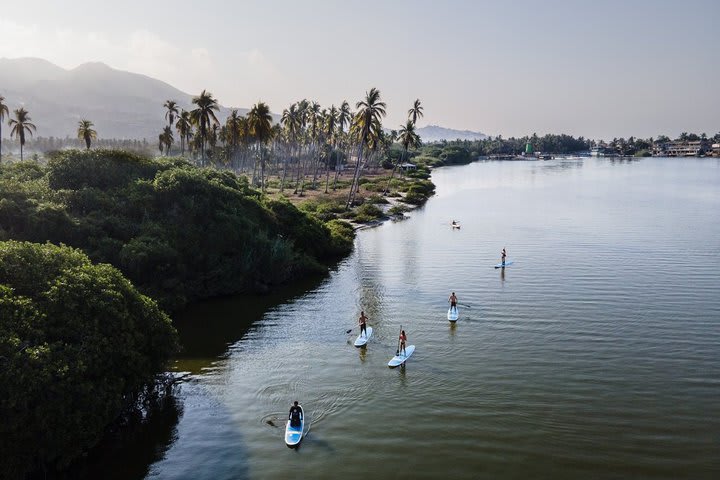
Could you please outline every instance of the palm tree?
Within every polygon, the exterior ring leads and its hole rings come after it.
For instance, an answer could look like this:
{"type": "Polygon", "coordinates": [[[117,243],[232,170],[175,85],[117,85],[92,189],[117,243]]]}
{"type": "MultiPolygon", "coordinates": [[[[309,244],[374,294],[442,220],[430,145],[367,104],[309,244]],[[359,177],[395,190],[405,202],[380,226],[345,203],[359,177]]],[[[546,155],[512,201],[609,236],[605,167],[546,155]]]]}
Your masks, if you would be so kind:
{"type": "Polygon", "coordinates": [[[363,156],[363,150],[371,135],[375,134],[381,130],[381,120],[386,114],[386,104],[382,102],[379,90],[373,87],[366,95],[365,100],[357,102],[356,107],[358,111],[355,116],[354,125],[359,140],[357,157],[357,161],[346,206],[348,210],[354,201],[356,192],[358,187],[359,174],[363,156]]]}
{"type": "Polygon", "coordinates": [[[10,136],[19,138],[21,150],[21,162],[23,159],[23,147],[25,143],[25,134],[27,133],[32,136],[32,132],[36,130],[36,126],[30,122],[31,119],[28,112],[23,108],[14,110],[15,119],[10,119],[9,124],[11,128],[10,136]]]}
{"type": "Polygon", "coordinates": [[[265,190],[264,177],[265,164],[264,153],[264,146],[272,137],[272,117],[268,105],[263,102],[259,102],[252,107],[248,114],[248,124],[251,136],[258,142],[258,146],[260,159],[261,173],[261,191],[265,190]]]}
{"type": "Polygon", "coordinates": [[[240,138],[240,122],[241,116],[239,115],[237,110],[232,110],[231,113],[226,120],[225,131],[225,140],[229,147],[228,152],[234,168],[236,153],[240,138]]]}
{"type": "Polygon", "coordinates": [[[184,155],[185,142],[190,138],[192,131],[192,126],[190,120],[190,112],[182,110],[177,121],[176,125],[176,129],[179,134],[181,142],[181,155],[184,155]]]}
{"type": "MultiPolygon", "coordinates": [[[[308,163],[311,168],[315,167],[319,160],[318,149],[319,137],[321,132],[319,126],[322,122],[322,115],[320,103],[313,101],[309,104],[308,112],[308,116],[310,124],[310,133],[311,147],[310,158],[308,163]]],[[[303,177],[300,190],[300,196],[303,196],[305,183],[304,178],[305,175],[303,171],[303,177]]],[[[314,168],[312,184],[314,189],[317,176],[317,168],[314,168]]]]}
{"type": "MultiPolygon", "coordinates": [[[[298,143],[298,139],[302,126],[301,114],[297,104],[292,104],[289,108],[284,110],[281,119],[281,123],[285,130],[285,134],[289,143],[289,151],[291,158],[294,149],[299,150],[298,143]]],[[[288,166],[286,162],[281,183],[280,192],[283,192],[286,174],[288,166]]]]}
{"type": "Polygon", "coordinates": [[[174,120],[179,114],[178,106],[176,101],[172,100],[167,100],[163,105],[167,110],[164,117],[168,120],[168,125],[172,127],[174,120]]]}
{"type": "Polygon", "coordinates": [[[413,104],[413,106],[408,112],[408,118],[412,121],[413,125],[415,125],[418,117],[419,118],[423,117],[423,108],[419,99],[416,99],[413,104]]]}
{"type": "MultiPolygon", "coordinates": [[[[165,147],[166,156],[169,156],[171,146],[174,140],[172,129],[170,125],[165,126],[163,132],[159,136],[159,141],[161,145],[165,147]]],[[[161,152],[162,154],[162,147],[161,152]]]]}
{"type": "Polygon", "coordinates": [[[383,192],[383,195],[387,195],[388,189],[389,191],[391,181],[397,168],[407,155],[409,148],[418,148],[421,144],[421,140],[415,129],[415,124],[410,118],[406,123],[406,125],[400,127],[398,138],[403,146],[403,153],[395,164],[392,171],[386,187],[383,192]]]}
{"type": "Polygon", "coordinates": [[[0,94],[0,163],[2,158],[2,124],[4,120],[6,115],[9,115],[9,111],[8,106],[4,103],[5,97],[0,94]]]}
{"type": "Polygon", "coordinates": [[[209,128],[211,124],[220,124],[214,112],[219,110],[218,102],[209,91],[203,90],[199,96],[193,98],[192,103],[198,107],[190,112],[190,116],[193,124],[197,126],[199,130],[202,159],[203,166],[205,162],[205,144],[209,128]]]}
{"type": "MultiPolygon", "coordinates": [[[[336,135],[339,140],[340,146],[344,158],[344,147],[343,149],[345,134],[345,126],[349,124],[353,116],[348,103],[345,99],[338,112],[337,125],[338,130],[336,135]]],[[[336,161],[333,191],[336,190],[337,181],[342,163],[336,161]]]]}
{"type": "Polygon", "coordinates": [[[77,138],[85,141],[86,147],[89,151],[92,139],[97,139],[97,132],[93,129],[94,125],[90,120],[83,119],[78,122],[77,138]]]}
{"type": "Polygon", "coordinates": [[[339,113],[337,108],[332,104],[330,110],[327,115],[325,127],[325,135],[330,148],[326,160],[326,178],[325,193],[328,193],[330,165],[331,159],[337,143],[337,137],[336,133],[339,113]]]}

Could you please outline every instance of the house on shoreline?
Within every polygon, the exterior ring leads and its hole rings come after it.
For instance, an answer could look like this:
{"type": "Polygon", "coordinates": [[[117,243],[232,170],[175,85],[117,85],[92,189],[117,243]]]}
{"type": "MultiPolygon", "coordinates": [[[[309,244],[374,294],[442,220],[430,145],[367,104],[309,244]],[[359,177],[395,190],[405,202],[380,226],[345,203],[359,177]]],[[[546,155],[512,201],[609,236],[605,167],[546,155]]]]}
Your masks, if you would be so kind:
{"type": "Polygon", "coordinates": [[[716,155],[720,154],[719,149],[715,150],[715,145],[711,145],[708,140],[699,140],[695,141],[674,141],[654,144],[652,152],[653,156],[682,157],[689,157],[709,155],[715,154],[716,155]]]}

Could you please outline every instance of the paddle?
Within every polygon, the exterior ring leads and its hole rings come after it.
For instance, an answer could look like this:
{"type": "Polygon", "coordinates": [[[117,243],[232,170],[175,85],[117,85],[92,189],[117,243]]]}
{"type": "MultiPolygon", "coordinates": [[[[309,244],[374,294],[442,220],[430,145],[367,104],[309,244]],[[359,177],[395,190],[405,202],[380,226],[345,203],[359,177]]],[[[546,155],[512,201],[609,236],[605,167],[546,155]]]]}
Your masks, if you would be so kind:
{"type": "Polygon", "coordinates": [[[458,303],[458,305],[468,308],[472,308],[471,306],[466,304],[462,304],[458,303]]]}
{"type": "Polygon", "coordinates": [[[400,333],[398,339],[398,343],[396,351],[396,356],[400,355],[399,354],[400,340],[400,336],[402,333],[402,326],[401,324],[400,333]]]}
{"type": "Polygon", "coordinates": [[[347,330],[346,333],[347,334],[348,334],[352,331],[354,327],[352,328],[347,330]]]}

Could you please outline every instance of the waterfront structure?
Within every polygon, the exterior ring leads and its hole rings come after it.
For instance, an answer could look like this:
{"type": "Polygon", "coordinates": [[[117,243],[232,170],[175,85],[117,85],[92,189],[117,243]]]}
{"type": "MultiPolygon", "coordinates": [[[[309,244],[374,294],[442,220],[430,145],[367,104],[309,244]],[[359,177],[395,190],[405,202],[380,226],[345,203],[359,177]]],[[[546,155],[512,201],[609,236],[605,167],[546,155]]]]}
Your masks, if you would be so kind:
{"type": "Polygon", "coordinates": [[[655,144],[653,147],[653,156],[684,157],[700,156],[712,152],[712,149],[707,141],[703,140],[698,140],[696,141],[673,141],[665,143],[655,144]]]}
{"type": "Polygon", "coordinates": [[[614,156],[618,154],[615,149],[603,143],[591,147],[590,154],[592,156],[614,156]]]}

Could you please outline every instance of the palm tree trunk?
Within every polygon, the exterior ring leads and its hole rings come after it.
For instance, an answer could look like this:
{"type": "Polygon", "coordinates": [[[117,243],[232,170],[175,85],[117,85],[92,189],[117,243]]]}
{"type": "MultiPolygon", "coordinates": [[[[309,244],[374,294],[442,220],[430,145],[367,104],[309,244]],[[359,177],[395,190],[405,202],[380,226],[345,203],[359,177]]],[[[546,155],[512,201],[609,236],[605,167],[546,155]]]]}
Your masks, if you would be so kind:
{"type": "Polygon", "coordinates": [[[361,162],[363,151],[364,137],[360,142],[358,149],[358,153],[356,165],[347,202],[346,207],[346,211],[351,207],[355,197],[356,184],[358,180],[361,162]]]}
{"type": "Polygon", "coordinates": [[[324,193],[327,194],[328,192],[329,180],[330,164],[330,160],[332,157],[333,152],[334,154],[334,146],[331,150],[329,155],[327,159],[326,170],[326,182],[325,189],[324,193]]]}
{"type": "Polygon", "coordinates": [[[314,160],[312,163],[314,166],[314,170],[312,184],[313,188],[317,188],[316,187],[318,168],[320,161],[320,156],[318,152],[317,144],[315,144],[314,153],[314,160]]]}
{"type": "Polygon", "coordinates": [[[260,151],[260,160],[261,180],[260,178],[261,184],[261,192],[265,192],[265,166],[264,151],[262,145],[262,144],[259,145],[260,151]]]}
{"type": "Polygon", "coordinates": [[[301,172],[303,155],[302,154],[301,149],[298,150],[297,166],[297,170],[295,186],[293,194],[298,194],[299,185],[301,172]]]}
{"type": "Polygon", "coordinates": [[[286,177],[288,162],[289,157],[286,157],[284,161],[283,172],[283,173],[280,186],[280,193],[283,193],[284,189],[284,185],[286,177]]]}
{"type": "MultiPolygon", "coordinates": [[[[337,161],[336,159],[335,171],[333,189],[333,191],[336,191],[338,178],[340,173],[340,167],[344,165],[339,161],[339,155],[337,161]]],[[[342,142],[341,144],[341,150],[344,157],[344,150],[342,150],[342,142]]]]}
{"type": "Polygon", "coordinates": [[[201,166],[205,167],[205,132],[201,132],[201,166]]]}
{"type": "Polygon", "coordinates": [[[383,196],[386,196],[389,190],[391,181],[392,181],[395,172],[397,168],[407,153],[407,149],[405,149],[399,159],[395,164],[391,173],[391,175],[386,186],[386,187],[383,192],[383,196]]]}

